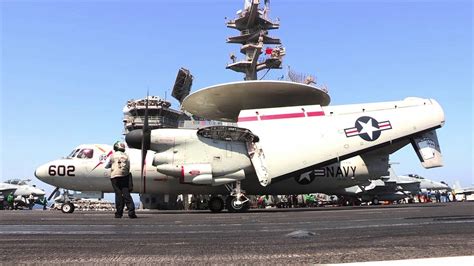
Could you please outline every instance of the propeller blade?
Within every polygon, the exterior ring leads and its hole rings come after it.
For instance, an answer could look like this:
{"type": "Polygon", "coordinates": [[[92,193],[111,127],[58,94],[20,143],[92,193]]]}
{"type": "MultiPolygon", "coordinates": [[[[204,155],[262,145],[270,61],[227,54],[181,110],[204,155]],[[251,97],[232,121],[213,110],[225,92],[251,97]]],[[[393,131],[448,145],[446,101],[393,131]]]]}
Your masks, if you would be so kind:
{"type": "Polygon", "coordinates": [[[142,149],[141,158],[141,191],[140,189],[141,194],[145,193],[146,191],[146,185],[145,181],[146,177],[146,173],[145,166],[146,168],[145,162],[147,151],[146,149],[142,149]]]}
{"type": "Polygon", "coordinates": [[[58,187],[56,187],[47,199],[49,202],[54,195],[60,188],[58,187]]]}
{"type": "Polygon", "coordinates": [[[148,102],[149,94],[147,90],[147,95],[145,105],[145,112],[144,123],[142,132],[141,149],[141,194],[146,193],[146,158],[147,152],[150,148],[150,144],[151,132],[149,125],[148,108],[148,102]]]}
{"type": "Polygon", "coordinates": [[[149,123],[148,119],[149,121],[148,114],[148,102],[149,94],[147,90],[147,95],[145,103],[145,113],[144,122],[143,131],[144,133],[148,131],[149,131],[149,123]]]}

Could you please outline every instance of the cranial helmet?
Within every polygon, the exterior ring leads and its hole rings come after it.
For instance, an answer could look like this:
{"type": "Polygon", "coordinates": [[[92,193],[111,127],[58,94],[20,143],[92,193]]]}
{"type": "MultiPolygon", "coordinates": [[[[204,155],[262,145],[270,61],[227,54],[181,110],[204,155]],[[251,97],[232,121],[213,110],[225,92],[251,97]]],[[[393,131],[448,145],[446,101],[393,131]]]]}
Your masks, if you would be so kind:
{"type": "Polygon", "coordinates": [[[120,151],[125,152],[125,144],[123,142],[119,141],[115,142],[113,147],[114,149],[114,151],[120,151]]]}

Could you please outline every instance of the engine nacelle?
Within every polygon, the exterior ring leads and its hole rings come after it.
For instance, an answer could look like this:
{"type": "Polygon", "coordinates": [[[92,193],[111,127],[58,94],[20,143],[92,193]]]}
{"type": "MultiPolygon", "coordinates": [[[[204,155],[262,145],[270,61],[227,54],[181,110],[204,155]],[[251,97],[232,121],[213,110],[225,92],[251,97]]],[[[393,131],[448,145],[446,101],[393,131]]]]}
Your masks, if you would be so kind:
{"type": "Polygon", "coordinates": [[[163,174],[175,177],[180,179],[180,183],[194,184],[199,185],[208,185],[217,186],[245,179],[245,173],[243,169],[224,175],[213,175],[212,168],[211,164],[192,164],[180,165],[162,164],[157,166],[157,171],[163,174]]]}
{"type": "Polygon", "coordinates": [[[264,168],[264,164],[261,163],[263,159],[263,152],[257,146],[253,145],[252,158],[255,158],[255,162],[250,159],[247,144],[256,138],[250,131],[243,129],[232,127],[223,127],[213,127],[203,128],[199,130],[187,130],[163,129],[152,131],[151,144],[152,150],[156,151],[152,165],[156,167],[157,171],[165,175],[179,178],[181,183],[203,185],[211,185],[216,186],[239,181],[245,178],[245,171],[252,170],[254,164],[259,163],[259,170],[264,168]]]}
{"type": "Polygon", "coordinates": [[[166,164],[173,163],[173,162],[175,158],[175,154],[171,151],[173,150],[168,150],[168,151],[157,153],[155,155],[153,159],[152,165],[155,166],[161,165],[162,164],[166,164]]]}

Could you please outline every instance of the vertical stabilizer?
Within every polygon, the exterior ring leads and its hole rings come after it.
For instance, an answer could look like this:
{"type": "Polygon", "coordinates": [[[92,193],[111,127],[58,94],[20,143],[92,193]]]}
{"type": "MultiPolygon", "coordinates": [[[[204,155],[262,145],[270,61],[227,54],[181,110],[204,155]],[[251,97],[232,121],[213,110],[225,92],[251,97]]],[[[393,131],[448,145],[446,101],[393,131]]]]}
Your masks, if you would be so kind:
{"type": "Polygon", "coordinates": [[[439,167],[443,166],[443,162],[440,147],[435,129],[431,131],[427,132],[420,135],[411,139],[412,146],[413,146],[423,167],[428,169],[429,168],[439,167]]]}

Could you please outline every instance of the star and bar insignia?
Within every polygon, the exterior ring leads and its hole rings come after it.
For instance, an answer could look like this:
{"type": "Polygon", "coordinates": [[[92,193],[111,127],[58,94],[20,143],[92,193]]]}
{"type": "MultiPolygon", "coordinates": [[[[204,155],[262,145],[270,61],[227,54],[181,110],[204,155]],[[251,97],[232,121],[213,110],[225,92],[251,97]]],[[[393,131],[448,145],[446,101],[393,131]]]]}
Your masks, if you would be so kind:
{"type": "Polygon", "coordinates": [[[367,141],[374,141],[380,137],[382,131],[392,129],[390,121],[385,121],[379,122],[375,119],[371,117],[367,116],[363,116],[358,118],[355,122],[355,126],[344,130],[347,137],[359,136],[363,139],[367,141]]]}

